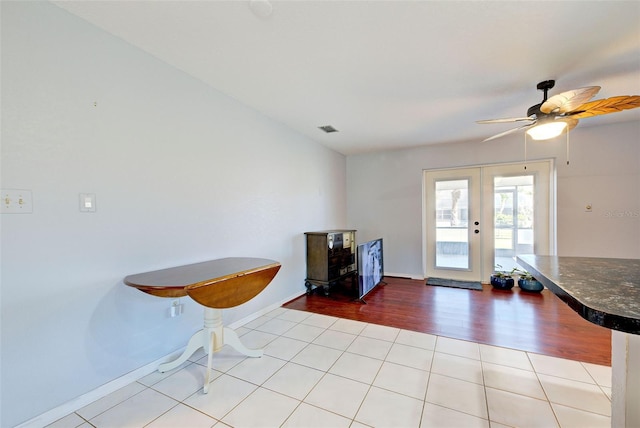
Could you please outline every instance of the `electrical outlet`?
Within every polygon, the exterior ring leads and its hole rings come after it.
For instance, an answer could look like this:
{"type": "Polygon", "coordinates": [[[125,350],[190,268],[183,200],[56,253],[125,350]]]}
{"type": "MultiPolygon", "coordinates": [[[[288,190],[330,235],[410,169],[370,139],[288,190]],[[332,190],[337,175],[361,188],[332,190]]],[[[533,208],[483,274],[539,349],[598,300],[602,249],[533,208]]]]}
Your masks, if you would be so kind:
{"type": "Polygon", "coordinates": [[[183,313],[184,307],[184,305],[180,303],[180,299],[172,301],[172,304],[168,310],[169,316],[169,317],[173,318],[179,316],[183,313]]]}
{"type": "Polygon", "coordinates": [[[32,195],[30,190],[12,189],[2,189],[1,193],[2,197],[0,205],[1,211],[3,213],[33,213],[32,202],[32,195]]]}

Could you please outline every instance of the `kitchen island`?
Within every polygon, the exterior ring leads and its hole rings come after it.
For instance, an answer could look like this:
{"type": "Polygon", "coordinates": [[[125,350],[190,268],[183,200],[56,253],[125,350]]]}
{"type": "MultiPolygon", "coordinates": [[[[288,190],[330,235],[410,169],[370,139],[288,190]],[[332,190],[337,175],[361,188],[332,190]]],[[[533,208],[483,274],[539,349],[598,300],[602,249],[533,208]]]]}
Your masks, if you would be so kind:
{"type": "Polygon", "coordinates": [[[590,322],[612,329],[612,427],[640,427],[640,347],[640,259],[625,259],[523,255],[517,257],[518,263],[581,316],[590,322]]]}

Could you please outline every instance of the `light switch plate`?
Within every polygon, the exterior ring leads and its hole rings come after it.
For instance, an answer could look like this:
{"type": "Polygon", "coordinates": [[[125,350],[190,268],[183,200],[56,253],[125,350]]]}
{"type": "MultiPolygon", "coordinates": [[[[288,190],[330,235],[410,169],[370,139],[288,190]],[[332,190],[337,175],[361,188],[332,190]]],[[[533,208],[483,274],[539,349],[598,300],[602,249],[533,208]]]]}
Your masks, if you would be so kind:
{"type": "Polygon", "coordinates": [[[79,208],[80,212],[96,212],[96,195],[92,193],[79,193],[79,208]]]}
{"type": "Polygon", "coordinates": [[[1,191],[2,199],[0,205],[1,213],[15,213],[13,214],[29,213],[33,213],[32,198],[32,194],[30,190],[22,189],[2,189],[1,191]]]}

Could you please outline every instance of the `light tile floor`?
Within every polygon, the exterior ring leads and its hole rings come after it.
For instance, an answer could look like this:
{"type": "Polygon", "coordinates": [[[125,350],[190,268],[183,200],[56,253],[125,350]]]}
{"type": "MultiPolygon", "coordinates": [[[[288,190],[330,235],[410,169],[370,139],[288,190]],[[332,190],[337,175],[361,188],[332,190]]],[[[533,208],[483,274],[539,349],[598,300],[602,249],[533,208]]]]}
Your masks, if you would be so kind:
{"type": "Polygon", "coordinates": [[[227,347],[215,354],[209,394],[203,394],[202,388],[207,360],[201,350],[179,368],[163,374],[155,372],[55,422],[49,427],[169,427],[173,428],[224,427],[395,427],[610,427],[611,368],[508,349],[300,311],[280,308],[237,329],[247,347],[264,347],[265,355],[260,358],[248,358],[227,347]]]}

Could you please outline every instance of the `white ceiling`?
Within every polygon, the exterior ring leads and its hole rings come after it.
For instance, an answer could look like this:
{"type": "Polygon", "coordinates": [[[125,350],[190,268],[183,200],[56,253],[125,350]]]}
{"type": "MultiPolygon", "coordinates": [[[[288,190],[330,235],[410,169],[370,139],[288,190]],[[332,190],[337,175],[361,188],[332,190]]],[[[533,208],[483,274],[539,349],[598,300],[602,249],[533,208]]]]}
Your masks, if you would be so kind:
{"type": "MultiPolygon", "coordinates": [[[[55,4],[111,33],[318,142],[346,155],[365,152],[482,139],[515,126],[511,124],[475,124],[480,119],[526,116],[527,108],[542,101],[542,92],[535,89],[539,80],[556,79],[556,86],[549,95],[579,87],[596,85],[603,86],[596,99],[619,95],[640,95],[640,1],[270,1],[182,1],[60,1],[55,4]],[[340,131],[326,135],[317,127],[330,124],[340,131]],[[269,16],[259,13],[272,6],[269,16]]],[[[579,128],[620,121],[640,121],[640,108],[582,120],[579,128]]],[[[514,134],[503,138],[523,138],[514,134]]]]}

